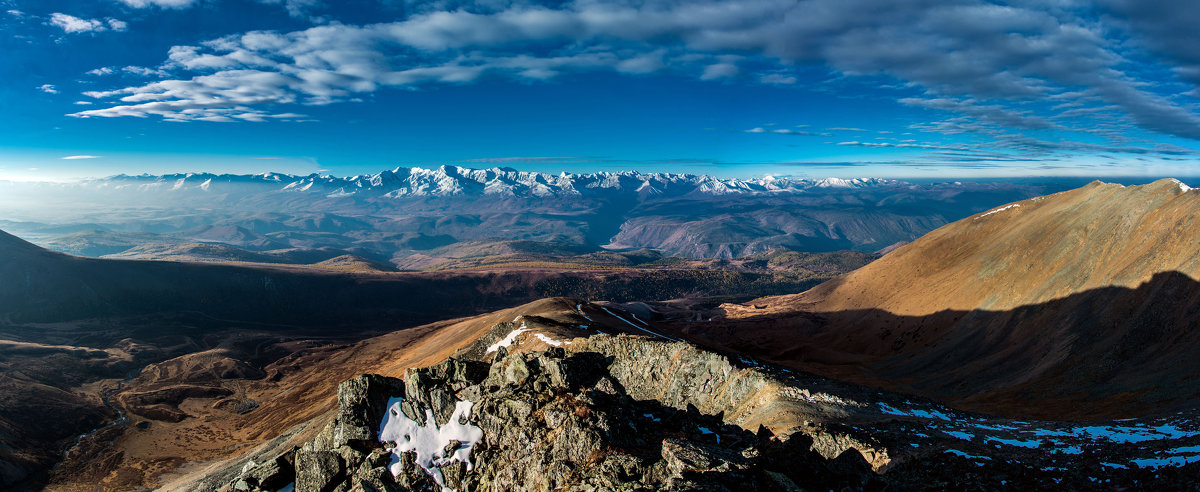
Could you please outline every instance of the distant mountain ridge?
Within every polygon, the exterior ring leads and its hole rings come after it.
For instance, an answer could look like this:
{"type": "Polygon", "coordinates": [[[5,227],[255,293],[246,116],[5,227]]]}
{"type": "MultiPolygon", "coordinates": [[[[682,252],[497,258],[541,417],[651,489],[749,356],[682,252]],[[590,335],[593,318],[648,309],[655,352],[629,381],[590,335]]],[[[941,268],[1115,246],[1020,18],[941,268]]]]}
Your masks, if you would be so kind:
{"type": "Polygon", "coordinates": [[[218,191],[225,184],[257,184],[274,187],[281,191],[320,193],[332,198],[356,195],[391,197],[464,196],[495,195],[521,197],[553,197],[599,195],[612,193],[681,196],[691,193],[707,195],[793,193],[816,188],[854,188],[905,184],[900,181],[875,178],[836,178],[812,179],[768,176],[754,179],[725,179],[704,175],[668,173],[644,173],[632,171],[574,174],[565,172],[554,174],[502,168],[480,169],[444,165],[437,168],[401,167],[373,174],[339,177],[324,174],[296,175],[277,173],[243,174],[184,173],[160,175],[119,175],[81,182],[86,186],[135,187],[142,190],[183,190],[218,191]]]}
{"type": "Polygon", "coordinates": [[[176,244],[212,242],[256,252],[324,251],[318,261],[347,254],[400,266],[436,247],[482,241],[539,241],[551,248],[590,249],[654,249],[666,255],[693,258],[736,258],[778,250],[817,252],[844,250],[871,252],[914,239],[946,223],[1002,204],[1067,189],[1062,183],[949,182],[919,183],[872,178],[818,180],[784,177],[726,179],[690,174],[611,172],[553,174],[497,168],[483,170],[444,165],[436,169],[402,168],[359,176],[188,173],[160,175],[122,175],[70,183],[0,183],[0,227],[52,249],[72,253],[137,257],[133,248],[152,246],[158,251],[176,244]]]}

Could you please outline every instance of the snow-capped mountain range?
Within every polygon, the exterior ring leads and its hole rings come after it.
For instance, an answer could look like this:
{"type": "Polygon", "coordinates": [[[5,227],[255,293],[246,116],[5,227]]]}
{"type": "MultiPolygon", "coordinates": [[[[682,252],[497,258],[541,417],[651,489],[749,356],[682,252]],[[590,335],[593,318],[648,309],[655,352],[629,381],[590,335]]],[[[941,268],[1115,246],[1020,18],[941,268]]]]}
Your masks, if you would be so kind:
{"type": "Polygon", "coordinates": [[[0,227],[50,247],[75,254],[117,254],[148,244],[171,245],[197,241],[253,250],[342,251],[379,261],[401,263],[414,252],[474,241],[526,240],[617,249],[654,249],[668,255],[699,258],[738,257],[782,248],[808,252],[851,249],[870,253],[915,238],[946,223],[1008,203],[1064,189],[1060,186],[996,182],[915,183],[882,179],[806,179],[770,176],[752,179],[725,179],[701,175],[638,172],[550,173],[444,166],[433,169],[403,167],[374,174],[345,177],[324,175],[183,173],[162,175],[122,175],[69,183],[0,182],[0,227]]]}
{"type": "Polygon", "coordinates": [[[842,179],[838,178],[808,179],[769,176],[753,179],[723,179],[710,176],[671,173],[603,172],[580,174],[518,171],[510,168],[475,169],[452,166],[442,166],[434,169],[401,167],[375,174],[340,177],[318,174],[304,176],[275,173],[241,175],[202,173],[155,175],[120,175],[83,182],[87,187],[154,190],[188,190],[215,191],[228,184],[256,184],[272,187],[280,191],[323,194],[331,198],[351,196],[415,197],[474,196],[492,195],[518,197],[565,197],[629,193],[653,196],[678,196],[694,193],[707,195],[792,193],[819,188],[860,188],[898,184],[902,182],[873,178],[842,179]]]}

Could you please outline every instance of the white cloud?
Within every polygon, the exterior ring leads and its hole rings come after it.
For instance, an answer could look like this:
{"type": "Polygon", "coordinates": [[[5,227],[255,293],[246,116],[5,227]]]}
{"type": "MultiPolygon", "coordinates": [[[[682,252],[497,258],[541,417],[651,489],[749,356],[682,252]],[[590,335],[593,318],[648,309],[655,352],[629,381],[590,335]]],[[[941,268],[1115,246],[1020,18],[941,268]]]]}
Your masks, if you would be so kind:
{"type": "Polygon", "coordinates": [[[873,148],[921,149],[926,150],[970,150],[966,147],[960,146],[951,146],[935,144],[903,143],[872,142],[846,141],[844,142],[839,142],[835,145],[844,146],[853,146],[873,148]]]}
{"type": "Polygon", "coordinates": [[[53,94],[57,94],[58,90],[56,89],[55,85],[51,84],[44,84],[40,86],[39,85],[38,90],[46,93],[53,94]]]}
{"type": "Polygon", "coordinates": [[[75,155],[71,156],[65,156],[60,159],[67,160],[93,159],[101,158],[103,156],[85,155],[75,155]]]}
{"type": "Polygon", "coordinates": [[[791,85],[796,83],[798,81],[796,77],[779,73],[770,73],[768,74],[764,74],[759,77],[760,82],[767,84],[778,85],[791,85]]]}
{"type": "Polygon", "coordinates": [[[102,67],[95,69],[86,72],[87,75],[100,76],[109,75],[115,72],[111,67],[102,67]]]}
{"type": "Polygon", "coordinates": [[[145,8],[154,6],[156,7],[178,9],[189,7],[197,2],[197,0],[118,0],[127,5],[134,8],[145,8]]]}
{"type": "Polygon", "coordinates": [[[149,77],[153,76],[164,77],[169,75],[167,71],[160,69],[151,68],[136,66],[126,66],[121,69],[123,72],[144,77],[149,77]]]}
{"type": "Polygon", "coordinates": [[[736,77],[739,73],[739,68],[734,63],[716,63],[705,67],[700,77],[701,80],[711,80],[736,77]]]}
{"type": "Polygon", "coordinates": [[[83,19],[61,13],[52,13],[50,23],[61,28],[67,33],[76,33],[98,31],[102,31],[106,29],[104,23],[95,19],[83,19]]]}
{"type": "Polygon", "coordinates": [[[50,20],[51,24],[60,28],[66,33],[78,33],[111,31],[124,31],[128,27],[126,22],[111,18],[103,20],[95,19],[84,19],[61,13],[52,13],[50,20]]]}
{"type": "MultiPolygon", "coordinates": [[[[751,129],[742,131],[745,133],[762,134],[793,135],[791,136],[823,136],[827,137],[832,135],[828,133],[820,132],[814,132],[802,130],[784,129],[782,128],[769,130],[762,127],[756,127],[751,129]]],[[[775,124],[769,124],[765,126],[772,126],[775,124]]],[[[801,128],[806,125],[800,125],[801,128]]]]}
{"type": "Polygon", "coordinates": [[[302,18],[307,17],[310,10],[323,4],[321,0],[257,0],[261,3],[268,4],[283,5],[291,17],[302,18]]]}

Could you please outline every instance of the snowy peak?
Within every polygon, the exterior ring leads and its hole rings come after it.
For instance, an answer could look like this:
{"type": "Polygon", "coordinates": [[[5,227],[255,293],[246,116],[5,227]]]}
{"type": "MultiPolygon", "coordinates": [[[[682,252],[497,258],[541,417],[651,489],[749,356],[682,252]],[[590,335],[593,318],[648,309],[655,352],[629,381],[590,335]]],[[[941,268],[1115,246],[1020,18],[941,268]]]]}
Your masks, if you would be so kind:
{"type": "Polygon", "coordinates": [[[395,198],[420,197],[478,197],[489,196],[545,198],[627,194],[641,197],[660,196],[796,193],[817,189],[845,189],[893,186],[905,183],[897,181],[868,178],[843,179],[829,178],[816,180],[773,176],[751,179],[726,179],[703,175],[664,173],[643,173],[632,171],[573,174],[564,172],[559,174],[523,171],[507,168],[475,169],[449,165],[435,168],[401,167],[373,174],[347,177],[313,174],[304,176],[273,173],[243,175],[200,173],[153,175],[120,175],[84,182],[89,187],[129,190],[226,192],[249,186],[246,190],[318,193],[330,198],[357,196],[395,198]]]}

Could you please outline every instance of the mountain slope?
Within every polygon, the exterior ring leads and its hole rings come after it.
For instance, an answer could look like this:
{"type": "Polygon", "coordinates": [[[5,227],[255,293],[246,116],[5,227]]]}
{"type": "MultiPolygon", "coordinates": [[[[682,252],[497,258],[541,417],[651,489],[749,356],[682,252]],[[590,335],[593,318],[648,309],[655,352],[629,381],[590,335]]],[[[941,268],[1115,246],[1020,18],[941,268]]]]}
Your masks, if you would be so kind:
{"type": "Polygon", "coordinates": [[[948,309],[955,310],[974,309],[1003,310],[1047,301],[1091,289],[1114,286],[1136,288],[1157,273],[1175,271],[1200,279],[1200,193],[1185,192],[1182,184],[1172,180],[1163,180],[1147,185],[1130,187],[1096,182],[1083,188],[1002,206],[931,232],[914,244],[892,252],[871,268],[856,272],[797,297],[795,303],[815,303],[820,311],[878,308],[900,315],[920,315],[948,309]]]}
{"type": "MultiPolygon", "coordinates": [[[[260,431],[261,444],[238,456],[209,451],[217,459],[160,481],[163,490],[275,491],[293,482],[298,490],[538,490],[546,489],[655,490],[944,490],[1038,489],[1053,481],[1065,490],[1091,490],[1099,483],[1116,488],[1194,487],[1200,423],[1188,416],[1108,422],[1101,426],[997,418],[953,410],[927,401],[840,383],[663,338],[661,313],[645,306],[548,299],[489,315],[394,333],[346,347],[310,353],[268,369],[280,375],[252,383],[248,391],[267,403],[239,417],[203,419],[206,426],[260,431]],[[374,373],[351,378],[334,388],[336,381],[355,370],[374,373]]],[[[125,465],[104,475],[105,456],[78,460],[53,488],[70,491],[77,482],[128,488],[136,450],[126,439],[104,453],[124,452],[125,465]]],[[[148,442],[154,436],[131,430],[132,438],[148,442]]]]}
{"type": "MultiPolygon", "coordinates": [[[[806,274],[777,276],[769,272],[709,270],[701,268],[633,269],[617,264],[591,269],[569,269],[508,267],[455,272],[397,273],[359,257],[340,257],[320,265],[296,266],[88,259],[49,251],[0,231],[0,488],[10,488],[26,480],[42,480],[37,474],[64,455],[86,454],[87,448],[73,446],[78,436],[102,426],[87,442],[104,449],[128,426],[105,424],[135,417],[154,422],[153,430],[134,435],[169,450],[156,435],[162,431],[186,441],[201,434],[202,451],[226,455],[230,429],[211,434],[199,415],[227,418],[272,402],[247,396],[246,387],[264,377],[260,370],[319,345],[329,350],[376,334],[414,327],[426,323],[511,307],[553,294],[628,300],[790,291],[830,275],[817,264],[806,274]]],[[[157,455],[131,479],[175,466],[184,454],[157,455]]],[[[440,350],[462,341],[440,339],[433,350],[440,350]]],[[[104,477],[117,462],[105,461],[97,474],[104,477]]],[[[339,373],[329,385],[352,375],[339,373]]],[[[323,387],[308,380],[314,392],[323,387]]],[[[832,270],[850,268],[838,262],[832,270]]]]}
{"type": "Polygon", "coordinates": [[[1002,206],[940,228],[858,270],[801,294],[756,300],[749,305],[725,306],[726,317],[710,326],[694,325],[687,330],[712,342],[832,376],[936,397],[963,407],[1000,414],[1092,418],[1162,413],[1200,403],[1200,387],[1190,382],[1200,376],[1200,365],[1192,354],[1200,343],[1200,235],[1200,194],[1173,180],[1126,188],[1097,182],[1079,189],[1002,206]]]}

